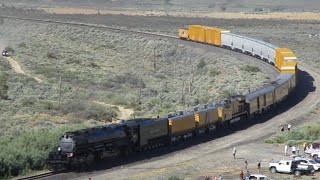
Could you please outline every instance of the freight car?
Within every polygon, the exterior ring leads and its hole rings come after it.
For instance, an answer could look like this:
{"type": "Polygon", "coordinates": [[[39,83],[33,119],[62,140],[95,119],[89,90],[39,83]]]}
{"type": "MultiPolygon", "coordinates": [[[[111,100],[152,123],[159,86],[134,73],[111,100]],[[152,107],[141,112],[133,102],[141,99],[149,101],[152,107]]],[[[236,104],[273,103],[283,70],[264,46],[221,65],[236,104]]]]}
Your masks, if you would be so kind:
{"type": "Polygon", "coordinates": [[[283,62],[297,62],[297,57],[290,49],[278,47],[266,42],[259,40],[232,33],[230,31],[214,27],[203,26],[199,25],[189,25],[187,29],[179,29],[179,38],[208,44],[224,48],[246,54],[265,61],[271,64],[276,66],[280,72],[284,72],[281,69],[283,62]],[[213,30],[215,35],[211,35],[213,30]]]}
{"type": "Polygon", "coordinates": [[[287,98],[294,90],[296,86],[297,59],[294,53],[288,48],[279,48],[271,44],[262,41],[231,33],[223,29],[198,25],[190,25],[188,30],[184,29],[179,29],[179,38],[209,44],[243,53],[265,61],[276,66],[281,73],[275,80],[263,87],[257,90],[244,95],[239,95],[230,97],[223,100],[218,105],[204,105],[203,108],[196,108],[192,111],[182,112],[162,118],[152,118],[136,119],[125,121],[119,123],[80,130],[66,133],[60,138],[59,147],[49,154],[48,163],[54,169],[82,167],[83,165],[89,166],[97,159],[108,157],[126,156],[133,152],[142,151],[174,143],[196,136],[200,136],[206,133],[211,133],[217,130],[223,130],[234,124],[258,115],[269,110],[287,98]]]}

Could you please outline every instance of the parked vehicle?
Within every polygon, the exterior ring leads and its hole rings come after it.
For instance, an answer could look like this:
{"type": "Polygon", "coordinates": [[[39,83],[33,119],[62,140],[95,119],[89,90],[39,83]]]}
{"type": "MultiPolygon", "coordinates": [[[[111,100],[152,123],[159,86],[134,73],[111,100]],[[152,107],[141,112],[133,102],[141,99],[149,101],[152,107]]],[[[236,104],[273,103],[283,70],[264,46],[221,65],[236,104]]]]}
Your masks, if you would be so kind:
{"type": "Polygon", "coordinates": [[[297,161],[299,161],[300,164],[308,165],[312,165],[315,171],[318,171],[320,168],[320,164],[315,161],[314,160],[301,157],[295,157],[296,162],[297,161]]]}
{"type": "Polygon", "coordinates": [[[3,50],[2,52],[2,56],[8,57],[9,55],[9,54],[7,50],[3,50]]]}
{"type": "Polygon", "coordinates": [[[259,174],[250,174],[249,180],[270,180],[267,176],[259,174]]]}
{"type": "Polygon", "coordinates": [[[278,173],[276,172],[284,173],[288,173],[293,174],[297,176],[299,176],[302,174],[312,174],[314,173],[314,169],[312,165],[300,164],[300,162],[295,160],[282,160],[278,162],[272,162],[269,164],[269,168],[272,174],[273,173],[278,173]]]}

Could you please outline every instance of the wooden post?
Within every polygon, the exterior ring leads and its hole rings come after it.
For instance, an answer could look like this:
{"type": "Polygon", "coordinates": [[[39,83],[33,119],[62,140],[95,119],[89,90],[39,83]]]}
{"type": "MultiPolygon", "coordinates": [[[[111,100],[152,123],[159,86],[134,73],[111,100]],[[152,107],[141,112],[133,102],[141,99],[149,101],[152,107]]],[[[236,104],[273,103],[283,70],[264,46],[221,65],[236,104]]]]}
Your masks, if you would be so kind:
{"type": "Polygon", "coordinates": [[[138,102],[141,106],[142,103],[141,103],[142,89],[142,77],[140,81],[139,94],[139,98],[138,102]]]}
{"type": "Polygon", "coordinates": [[[60,109],[61,101],[61,96],[62,92],[61,94],[62,84],[62,77],[60,74],[59,87],[59,100],[58,105],[60,109]]]}
{"type": "Polygon", "coordinates": [[[182,92],[181,99],[181,103],[184,104],[184,90],[185,80],[183,79],[182,85],[182,89],[181,94],[182,92]]]}
{"type": "Polygon", "coordinates": [[[192,90],[193,81],[194,73],[194,67],[193,65],[190,73],[191,75],[190,74],[191,78],[190,76],[189,90],[189,94],[191,94],[192,90]]]}

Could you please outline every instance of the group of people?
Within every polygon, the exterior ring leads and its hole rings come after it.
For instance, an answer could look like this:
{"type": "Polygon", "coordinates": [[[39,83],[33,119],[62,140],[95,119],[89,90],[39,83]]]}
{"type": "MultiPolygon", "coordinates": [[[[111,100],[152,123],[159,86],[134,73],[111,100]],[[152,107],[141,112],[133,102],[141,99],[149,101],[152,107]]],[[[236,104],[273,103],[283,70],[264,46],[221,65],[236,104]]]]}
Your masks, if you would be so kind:
{"type": "MultiPolygon", "coordinates": [[[[245,160],[245,166],[244,168],[246,171],[245,175],[244,173],[241,169],[240,174],[240,179],[242,180],[249,179],[250,175],[249,169],[248,166],[248,162],[249,161],[245,160]]],[[[237,150],[236,147],[233,147],[232,151],[233,157],[233,159],[236,159],[236,154],[237,150]]],[[[259,161],[257,165],[258,173],[262,172],[261,171],[261,162],[259,161]]]]}
{"type": "Polygon", "coordinates": [[[299,145],[296,145],[288,146],[286,143],[285,148],[285,156],[289,155],[288,154],[288,147],[291,147],[292,153],[292,155],[296,155],[299,156],[299,152],[300,150],[299,145]]]}
{"type": "MultiPolygon", "coordinates": [[[[288,123],[287,126],[287,130],[290,131],[291,129],[291,124],[288,123]]],[[[280,130],[282,133],[284,131],[285,127],[286,126],[282,126],[280,130]]]]}

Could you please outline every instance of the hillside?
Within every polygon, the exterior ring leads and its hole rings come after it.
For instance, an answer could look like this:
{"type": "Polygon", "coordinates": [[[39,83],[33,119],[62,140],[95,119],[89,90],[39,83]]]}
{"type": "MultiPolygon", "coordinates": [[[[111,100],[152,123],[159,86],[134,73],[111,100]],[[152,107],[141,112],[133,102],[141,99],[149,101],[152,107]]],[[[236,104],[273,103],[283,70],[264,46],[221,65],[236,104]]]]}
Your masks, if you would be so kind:
{"type": "Polygon", "coordinates": [[[243,62],[244,58],[235,56],[222,50],[216,51],[212,47],[174,40],[137,34],[112,31],[99,28],[29,22],[20,20],[4,19],[0,20],[0,41],[1,47],[9,47],[13,60],[17,62],[25,74],[16,72],[12,69],[7,58],[0,58],[0,125],[0,146],[2,150],[0,154],[1,163],[0,176],[21,174],[32,170],[42,169],[48,152],[55,146],[59,136],[67,131],[102,124],[120,117],[118,108],[103,104],[120,105],[132,109],[135,113],[130,117],[154,117],[158,115],[162,116],[176,111],[189,109],[195,105],[214,102],[218,103],[222,98],[237,94],[243,94],[262,86],[270,81],[269,75],[254,65],[247,65],[243,62]],[[42,80],[37,81],[34,76],[42,80]]]}

